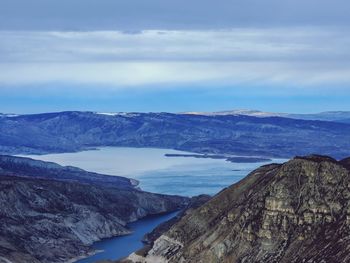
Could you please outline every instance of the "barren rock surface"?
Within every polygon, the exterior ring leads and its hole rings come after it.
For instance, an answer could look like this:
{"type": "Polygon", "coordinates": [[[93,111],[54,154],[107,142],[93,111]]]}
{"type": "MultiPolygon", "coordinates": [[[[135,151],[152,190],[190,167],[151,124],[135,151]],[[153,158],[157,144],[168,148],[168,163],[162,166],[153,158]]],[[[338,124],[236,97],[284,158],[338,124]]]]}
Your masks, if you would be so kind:
{"type": "Polygon", "coordinates": [[[157,239],[146,257],[139,258],[135,261],[135,256],[128,257],[128,262],[151,262],[155,257],[160,262],[212,263],[231,262],[326,262],[350,262],[350,173],[347,167],[348,159],[339,162],[329,157],[321,156],[308,156],[306,157],[297,157],[284,164],[273,164],[261,167],[239,182],[224,190],[198,209],[184,217],[169,230],[157,239]]]}
{"type": "Polygon", "coordinates": [[[96,174],[91,174],[93,180],[85,180],[83,176],[90,176],[88,172],[75,168],[65,168],[52,163],[38,162],[16,157],[0,157],[0,262],[27,263],[41,262],[46,263],[65,262],[78,256],[86,255],[92,252],[91,244],[101,239],[130,233],[126,226],[128,222],[134,221],[147,215],[172,211],[184,207],[187,202],[187,198],[154,194],[141,191],[132,187],[127,178],[111,178],[107,176],[96,174]]]}

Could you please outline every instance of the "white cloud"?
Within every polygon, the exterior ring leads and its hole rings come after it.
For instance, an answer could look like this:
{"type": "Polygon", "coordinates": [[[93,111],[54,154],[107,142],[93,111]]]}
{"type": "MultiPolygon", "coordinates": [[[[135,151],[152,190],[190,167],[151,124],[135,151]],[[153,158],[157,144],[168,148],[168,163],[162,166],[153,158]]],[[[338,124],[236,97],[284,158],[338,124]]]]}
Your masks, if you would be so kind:
{"type": "Polygon", "coordinates": [[[155,84],[235,84],[239,83],[252,84],[261,83],[297,85],[313,85],[350,84],[350,53],[349,49],[350,37],[346,29],[297,28],[281,28],[277,29],[241,29],[210,31],[143,31],[136,34],[108,31],[86,32],[0,32],[0,84],[5,85],[21,85],[57,82],[91,84],[107,84],[118,88],[133,86],[137,87],[155,84]]]}

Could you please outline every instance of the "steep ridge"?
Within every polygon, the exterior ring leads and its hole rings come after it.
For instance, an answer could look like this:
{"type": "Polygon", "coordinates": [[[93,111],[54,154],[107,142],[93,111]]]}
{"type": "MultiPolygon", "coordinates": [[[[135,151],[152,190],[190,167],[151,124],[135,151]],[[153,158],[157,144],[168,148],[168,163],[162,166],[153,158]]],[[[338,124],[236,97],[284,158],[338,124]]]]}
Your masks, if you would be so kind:
{"type": "Polygon", "coordinates": [[[0,153],[7,154],[71,152],[102,146],[152,147],[184,150],[199,153],[222,154],[228,154],[244,156],[256,156],[289,158],[296,155],[306,155],[316,152],[321,152],[339,159],[350,155],[350,124],[332,122],[303,120],[280,117],[267,117],[263,118],[251,116],[235,115],[210,116],[187,114],[153,113],[136,113],[102,114],[91,112],[61,112],[53,113],[26,115],[0,118],[0,153]]]}
{"type": "Polygon", "coordinates": [[[62,166],[56,163],[48,162],[21,157],[21,158],[5,155],[0,155],[0,172],[4,175],[8,176],[13,175],[19,177],[37,178],[72,182],[89,183],[87,184],[101,185],[110,187],[127,188],[133,188],[139,183],[135,180],[119,176],[110,176],[86,171],[76,167],[68,166],[62,166]]]}
{"type": "Polygon", "coordinates": [[[134,253],[124,262],[174,262],[191,263],[199,262],[203,263],[248,262],[323,262],[327,263],[340,262],[350,262],[350,172],[348,166],[350,158],[339,162],[329,157],[313,155],[305,157],[297,157],[283,164],[273,164],[264,166],[254,171],[243,180],[222,191],[208,202],[183,218],[155,241],[153,246],[148,252],[146,258],[134,253]]]}
{"type": "Polygon", "coordinates": [[[129,180],[121,177],[114,179],[104,175],[92,174],[77,168],[69,167],[63,167],[53,163],[38,162],[27,158],[0,156],[0,259],[12,262],[42,263],[66,262],[73,258],[87,255],[93,252],[91,245],[95,241],[114,236],[127,234],[131,231],[126,227],[127,223],[151,214],[157,214],[176,210],[186,206],[188,199],[183,197],[162,195],[144,192],[133,187],[129,180]],[[92,175],[94,180],[87,180],[83,178],[92,175]]]}

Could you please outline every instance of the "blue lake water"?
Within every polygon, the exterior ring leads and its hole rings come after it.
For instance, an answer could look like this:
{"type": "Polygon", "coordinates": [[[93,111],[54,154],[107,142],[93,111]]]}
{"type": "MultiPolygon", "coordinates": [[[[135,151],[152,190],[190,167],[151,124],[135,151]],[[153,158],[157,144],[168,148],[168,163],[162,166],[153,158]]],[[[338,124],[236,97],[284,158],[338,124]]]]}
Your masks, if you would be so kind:
{"type": "MultiPolygon", "coordinates": [[[[186,154],[186,152],[164,149],[140,148],[110,147],[105,147],[98,150],[74,153],[52,154],[37,156],[29,156],[31,158],[54,162],[64,165],[68,165],[75,166],[90,171],[106,174],[123,176],[139,180],[140,186],[143,190],[157,193],[193,196],[201,194],[208,194],[213,195],[228,186],[240,180],[253,170],[260,166],[271,162],[252,163],[232,163],[222,159],[192,158],[194,157],[166,157],[165,154],[186,154]]],[[[91,263],[103,259],[118,259],[127,255],[142,247],[141,240],[144,234],[150,231],[159,224],[171,218],[175,214],[169,214],[143,219],[129,225],[130,229],[134,231],[131,235],[121,237],[117,237],[97,242],[94,246],[95,249],[104,251],[86,259],[77,262],[81,263],[91,263]]],[[[283,159],[274,159],[272,162],[283,162],[283,159]]]]}
{"type": "MultiPolygon", "coordinates": [[[[86,151],[74,153],[50,154],[37,156],[37,155],[27,156],[29,157],[46,161],[50,161],[65,165],[75,166],[86,170],[106,174],[123,176],[136,179],[140,181],[140,186],[143,190],[157,193],[185,195],[190,196],[201,194],[208,194],[212,195],[241,179],[254,169],[266,163],[232,163],[222,159],[216,159],[185,157],[166,157],[165,154],[188,154],[187,152],[165,149],[143,148],[113,147],[105,147],[98,150],[86,151]]],[[[274,159],[273,162],[281,162],[284,160],[274,159]]]]}

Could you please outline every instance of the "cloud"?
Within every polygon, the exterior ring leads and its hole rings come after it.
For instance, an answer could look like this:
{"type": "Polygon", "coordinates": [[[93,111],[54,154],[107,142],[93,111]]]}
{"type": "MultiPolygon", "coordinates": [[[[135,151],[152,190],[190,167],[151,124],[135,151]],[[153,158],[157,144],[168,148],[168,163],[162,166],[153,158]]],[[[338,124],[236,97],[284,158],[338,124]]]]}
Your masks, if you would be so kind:
{"type": "Polygon", "coordinates": [[[323,28],[319,27],[298,28],[239,28],[228,30],[188,30],[184,31],[152,30],[131,32],[111,31],[74,32],[56,31],[35,32],[13,31],[0,31],[0,61],[0,85],[26,85],[47,83],[106,84],[115,88],[136,87],[155,85],[184,84],[216,85],[245,84],[302,85],[306,86],[321,85],[348,85],[350,81],[350,52],[348,48],[350,41],[348,29],[323,28]]]}
{"type": "Polygon", "coordinates": [[[1,32],[0,54],[3,62],[83,62],[146,60],[151,61],[260,61],[321,60],[348,60],[350,53],[347,48],[350,43],[349,30],[323,30],[319,28],[282,28],[280,29],[240,29],[209,31],[143,31],[133,34],[115,31],[75,32],[1,32]]]}

